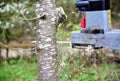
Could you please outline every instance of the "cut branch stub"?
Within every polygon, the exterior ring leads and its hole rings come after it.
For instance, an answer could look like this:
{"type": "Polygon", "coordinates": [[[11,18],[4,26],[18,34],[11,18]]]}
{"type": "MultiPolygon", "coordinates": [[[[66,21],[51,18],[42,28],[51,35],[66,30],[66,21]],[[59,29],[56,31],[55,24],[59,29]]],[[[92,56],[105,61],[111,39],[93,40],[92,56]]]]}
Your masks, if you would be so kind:
{"type": "Polygon", "coordinates": [[[63,8],[61,7],[57,8],[56,7],[57,17],[57,22],[58,24],[63,22],[65,22],[63,21],[67,19],[67,15],[65,13],[63,8]]]}

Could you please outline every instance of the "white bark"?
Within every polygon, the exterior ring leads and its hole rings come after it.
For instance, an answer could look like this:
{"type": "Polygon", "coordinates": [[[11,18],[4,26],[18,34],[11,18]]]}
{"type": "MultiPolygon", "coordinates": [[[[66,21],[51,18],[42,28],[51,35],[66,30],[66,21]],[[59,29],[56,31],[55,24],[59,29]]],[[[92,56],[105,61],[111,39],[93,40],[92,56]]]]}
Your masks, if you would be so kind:
{"type": "Polygon", "coordinates": [[[55,8],[56,10],[55,1],[56,0],[39,0],[36,4],[36,14],[38,18],[41,14],[42,14],[46,15],[42,18],[37,20],[37,31],[36,29],[37,39],[38,43],[37,44],[38,48],[40,49],[38,53],[38,81],[58,81],[58,77],[57,64],[57,59],[56,55],[57,57],[56,48],[56,22],[57,24],[56,19],[57,19],[56,17],[56,13],[55,8]]]}

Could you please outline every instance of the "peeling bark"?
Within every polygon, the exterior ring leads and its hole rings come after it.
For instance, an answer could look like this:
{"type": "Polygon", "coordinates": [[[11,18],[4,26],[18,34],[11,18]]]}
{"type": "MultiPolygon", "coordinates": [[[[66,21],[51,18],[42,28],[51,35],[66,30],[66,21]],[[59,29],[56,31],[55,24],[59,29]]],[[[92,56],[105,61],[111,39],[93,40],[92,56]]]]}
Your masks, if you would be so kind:
{"type": "Polygon", "coordinates": [[[56,19],[57,19],[56,17],[56,13],[55,8],[56,10],[55,1],[56,0],[39,0],[36,4],[36,14],[38,18],[41,14],[44,14],[44,17],[37,20],[37,27],[36,31],[37,39],[37,45],[39,49],[38,56],[38,81],[58,81],[58,77],[57,64],[57,59],[56,55],[57,57],[56,48],[56,22],[57,24],[56,19]]]}

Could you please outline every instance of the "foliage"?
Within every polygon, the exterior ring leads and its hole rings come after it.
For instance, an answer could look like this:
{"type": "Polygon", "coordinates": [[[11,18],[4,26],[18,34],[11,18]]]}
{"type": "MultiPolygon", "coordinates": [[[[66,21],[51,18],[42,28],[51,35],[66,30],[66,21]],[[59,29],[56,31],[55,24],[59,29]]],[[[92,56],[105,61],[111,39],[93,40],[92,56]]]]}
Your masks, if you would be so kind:
{"type": "MultiPolygon", "coordinates": [[[[1,29],[7,33],[3,33],[1,34],[0,32],[0,36],[3,38],[5,38],[2,42],[6,40],[7,40],[8,36],[9,38],[9,40],[15,40],[20,41],[16,39],[20,38],[24,38],[25,34],[28,34],[33,35],[33,33],[31,33],[31,31],[28,25],[29,24],[25,22],[27,21],[24,21],[25,18],[29,18],[34,17],[35,15],[34,11],[35,9],[35,1],[33,0],[21,0],[19,1],[13,0],[7,1],[9,0],[2,0],[4,1],[0,1],[0,29],[1,29]],[[9,36],[9,34],[10,32],[11,34],[11,36],[9,36]],[[6,36],[7,38],[4,37],[6,36]],[[24,19],[24,15],[25,17],[24,19]],[[8,33],[8,29],[9,31],[8,33]]],[[[32,26],[36,23],[34,21],[33,23],[29,22],[32,27],[34,27],[32,26]]]]}
{"type": "Polygon", "coordinates": [[[112,73],[111,75],[112,70],[113,71],[117,68],[119,68],[119,65],[117,64],[110,64],[105,61],[104,61],[99,65],[95,66],[95,65],[90,63],[90,60],[89,63],[85,60],[86,58],[84,57],[83,59],[82,55],[79,54],[75,55],[64,54],[64,55],[61,56],[61,54],[58,59],[59,59],[59,75],[60,81],[110,81],[108,80],[115,81],[120,81],[117,79],[119,75],[119,73],[117,74],[112,73]]]}
{"type": "Polygon", "coordinates": [[[80,28],[80,26],[76,24],[74,24],[71,22],[69,22],[68,25],[73,27],[69,28],[64,28],[65,25],[62,23],[58,25],[57,30],[57,35],[56,36],[57,40],[69,40],[70,38],[70,31],[73,30],[74,31],[75,30],[79,30],[80,28]]]}
{"type": "Polygon", "coordinates": [[[0,28],[0,38],[1,38],[0,42],[7,43],[9,43],[11,40],[11,33],[9,29],[10,28],[3,29],[5,28],[0,28]]]}
{"type": "MultiPolygon", "coordinates": [[[[31,27],[34,28],[35,26],[35,21],[29,21],[29,24],[26,21],[24,21],[24,18],[22,14],[24,14],[25,17],[29,19],[30,18],[34,18],[35,16],[35,2],[38,0],[0,0],[0,32],[1,30],[1,29],[4,30],[8,29],[11,34],[9,37],[8,33],[2,33],[2,34],[0,33],[0,38],[3,38],[2,42],[6,40],[5,35],[8,39],[8,36],[10,41],[14,41],[21,42],[26,40],[27,41],[33,40],[35,36],[35,34],[34,34],[29,26],[30,23],[31,27]],[[19,37],[19,41],[18,39],[19,37]],[[29,38],[30,37],[32,38],[29,38]]],[[[58,32],[57,39],[60,40],[66,40],[63,38],[69,38],[69,35],[70,31],[77,30],[79,29],[79,19],[81,15],[77,9],[75,5],[75,0],[56,0],[56,3],[57,7],[63,7],[68,17],[68,18],[63,24],[62,22],[63,26],[59,27],[58,25],[58,30],[57,34],[58,32]],[[59,37],[62,32],[66,33],[65,34],[64,37],[59,37]]],[[[111,0],[113,17],[115,17],[115,15],[119,16],[120,9],[119,8],[119,0],[111,0]],[[117,12],[118,14],[115,13],[117,12]]]]}
{"type": "Polygon", "coordinates": [[[119,4],[120,6],[120,0],[111,0],[111,6],[112,12],[115,12],[120,13],[120,9],[119,4]]]}
{"type": "Polygon", "coordinates": [[[3,62],[0,66],[0,81],[9,81],[7,80],[12,81],[36,81],[37,73],[37,68],[36,59],[34,56],[31,60],[31,58],[25,59],[19,59],[21,58],[17,59],[19,58],[15,59],[10,59],[10,64],[6,63],[8,62],[3,62]]]}
{"type": "MultiPolygon", "coordinates": [[[[112,74],[112,76],[110,76],[110,72],[114,70],[120,66],[116,64],[109,64],[105,63],[105,62],[100,65],[96,68],[95,67],[95,66],[91,64],[91,66],[89,66],[87,65],[85,60],[81,60],[83,59],[79,58],[79,54],[77,55],[73,55],[72,57],[65,54],[66,55],[61,55],[57,56],[60,58],[58,58],[59,64],[59,77],[60,81],[108,81],[108,77],[109,78],[113,77],[113,80],[111,81],[118,81],[117,78],[118,74],[112,74]]],[[[1,64],[0,67],[0,81],[9,81],[7,80],[12,81],[36,81],[37,79],[37,57],[35,56],[31,58],[15,58],[9,59],[10,63],[8,64],[6,61],[1,64]]]]}
{"type": "Polygon", "coordinates": [[[68,40],[70,36],[70,33],[69,32],[64,30],[63,32],[64,26],[63,28],[64,25],[62,23],[58,25],[56,38],[58,39],[56,40],[63,40],[61,39],[66,40],[68,40]]]}

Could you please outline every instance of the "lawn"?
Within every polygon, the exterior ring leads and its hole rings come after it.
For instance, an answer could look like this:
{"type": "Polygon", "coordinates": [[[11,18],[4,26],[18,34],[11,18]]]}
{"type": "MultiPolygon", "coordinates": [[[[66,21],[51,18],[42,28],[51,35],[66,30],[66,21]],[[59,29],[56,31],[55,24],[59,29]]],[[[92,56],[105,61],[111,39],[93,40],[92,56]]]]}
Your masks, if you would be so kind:
{"type": "MultiPolygon", "coordinates": [[[[61,58],[60,56],[59,63],[59,77],[60,81],[119,81],[119,74],[114,72],[115,70],[115,69],[119,68],[119,64],[117,64],[113,63],[109,64],[105,62],[101,64],[96,67],[95,66],[91,64],[90,66],[84,61],[79,60],[76,55],[75,60],[74,57],[70,57],[70,58],[65,55],[64,54],[61,58]]],[[[23,58],[9,59],[9,63],[8,64],[5,60],[1,65],[0,63],[0,81],[37,81],[37,60],[35,56],[31,58],[23,58]]]]}
{"type": "Polygon", "coordinates": [[[6,61],[1,64],[0,67],[0,81],[36,81],[37,73],[37,61],[35,57],[31,58],[33,59],[27,58],[28,59],[24,59],[18,58],[20,59],[16,58],[18,59],[10,59],[8,64],[6,61]]]}

